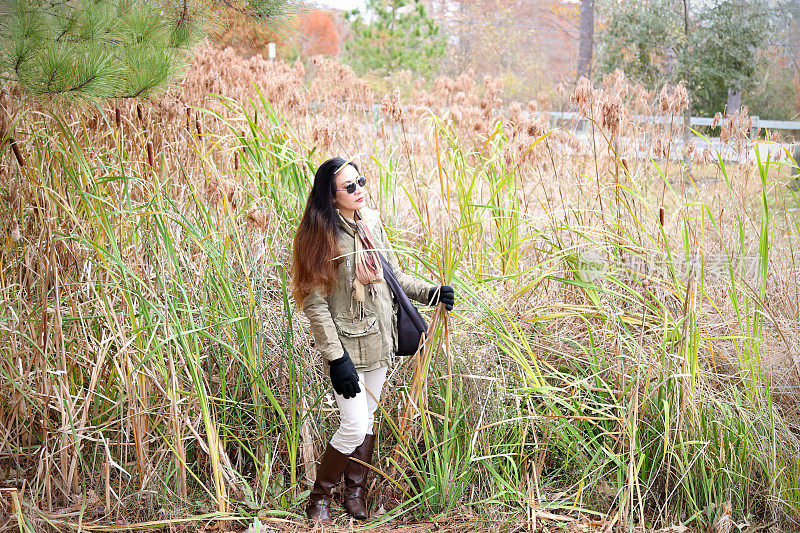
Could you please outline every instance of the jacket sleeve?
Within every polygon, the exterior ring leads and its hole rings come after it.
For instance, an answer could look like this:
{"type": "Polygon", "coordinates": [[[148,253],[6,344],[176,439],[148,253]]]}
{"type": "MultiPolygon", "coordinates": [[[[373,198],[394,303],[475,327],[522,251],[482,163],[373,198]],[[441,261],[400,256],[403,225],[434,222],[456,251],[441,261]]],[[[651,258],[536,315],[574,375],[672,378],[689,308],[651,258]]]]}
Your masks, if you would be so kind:
{"type": "Polygon", "coordinates": [[[332,361],[340,358],[345,354],[337,332],[332,316],[329,305],[320,288],[318,287],[313,290],[303,301],[303,310],[306,316],[309,320],[316,347],[321,353],[324,359],[328,361],[332,361]]]}
{"type": "Polygon", "coordinates": [[[390,243],[382,224],[378,224],[385,249],[386,258],[394,273],[403,291],[411,298],[425,305],[429,305],[428,293],[430,289],[437,286],[429,283],[406,274],[401,270],[399,263],[390,243]]]}

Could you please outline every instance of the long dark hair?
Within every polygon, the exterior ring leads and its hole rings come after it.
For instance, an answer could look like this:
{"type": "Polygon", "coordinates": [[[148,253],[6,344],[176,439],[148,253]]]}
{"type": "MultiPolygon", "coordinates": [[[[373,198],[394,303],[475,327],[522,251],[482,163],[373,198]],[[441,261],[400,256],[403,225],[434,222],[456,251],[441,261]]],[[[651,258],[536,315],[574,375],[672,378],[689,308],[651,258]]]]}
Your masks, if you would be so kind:
{"type": "Polygon", "coordinates": [[[315,288],[321,286],[325,294],[329,294],[334,289],[337,279],[337,269],[339,262],[331,260],[339,255],[337,240],[338,228],[338,218],[334,201],[336,190],[335,174],[348,163],[358,170],[356,165],[340,157],[334,157],[324,162],[316,171],[313,185],[308,197],[305,209],[294,239],[293,246],[292,272],[294,297],[298,306],[302,306],[304,300],[315,288]]]}

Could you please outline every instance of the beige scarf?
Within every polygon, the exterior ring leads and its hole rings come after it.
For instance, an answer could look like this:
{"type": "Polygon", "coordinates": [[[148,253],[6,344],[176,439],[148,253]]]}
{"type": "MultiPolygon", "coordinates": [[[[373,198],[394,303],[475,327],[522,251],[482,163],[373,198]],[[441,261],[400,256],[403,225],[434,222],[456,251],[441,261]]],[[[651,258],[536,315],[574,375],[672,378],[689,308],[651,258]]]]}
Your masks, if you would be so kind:
{"type": "Polygon", "coordinates": [[[365,286],[383,281],[383,269],[379,254],[375,246],[373,237],[368,227],[363,221],[358,211],[355,211],[356,220],[349,219],[339,214],[340,219],[353,229],[355,234],[355,277],[352,283],[352,294],[355,301],[357,314],[362,317],[363,311],[363,303],[365,299],[365,286]]]}

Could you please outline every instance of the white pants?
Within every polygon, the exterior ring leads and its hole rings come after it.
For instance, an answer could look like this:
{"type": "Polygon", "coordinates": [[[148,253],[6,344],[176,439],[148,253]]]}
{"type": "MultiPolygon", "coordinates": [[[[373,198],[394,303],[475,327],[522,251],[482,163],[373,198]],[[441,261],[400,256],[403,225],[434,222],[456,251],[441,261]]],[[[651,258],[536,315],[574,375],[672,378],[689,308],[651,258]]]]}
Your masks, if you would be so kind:
{"type": "Polygon", "coordinates": [[[333,391],[340,415],[340,426],[332,437],[330,443],[337,451],[349,456],[364,440],[366,434],[373,434],[374,413],[380,400],[381,392],[386,379],[388,367],[384,366],[371,371],[358,372],[360,391],[355,397],[347,399],[333,391]]]}

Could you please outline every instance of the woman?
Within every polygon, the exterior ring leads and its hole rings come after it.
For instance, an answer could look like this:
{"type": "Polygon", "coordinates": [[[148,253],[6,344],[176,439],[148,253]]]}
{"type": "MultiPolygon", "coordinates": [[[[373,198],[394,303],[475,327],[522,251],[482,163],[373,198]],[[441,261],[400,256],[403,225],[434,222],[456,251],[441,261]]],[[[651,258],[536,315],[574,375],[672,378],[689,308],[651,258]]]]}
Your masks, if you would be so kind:
{"type": "Polygon", "coordinates": [[[363,463],[370,464],[374,447],[373,421],[389,365],[397,346],[397,338],[393,295],[384,278],[379,253],[383,253],[408,297],[426,304],[443,303],[449,311],[454,305],[454,292],[450,286],[433,286],[403,274],[391,249],[377,212],[365,207],[366,178],[360,175],[356,164],[337,157],[324,162],[318,169],[294,242],[292,265],[295,299],[309,319],[316,346],[323,356],[325,370],[331,381],[340,417],[340,425],[327,446],[319,464],[316,481],[309,497],[307,515],[311,520],[331,524],[330,504],[333,490],[343,475],[345,483],[344,504],[347,513],[358,519],[367,519],[365,482],[369,469],[363,463]]]}

